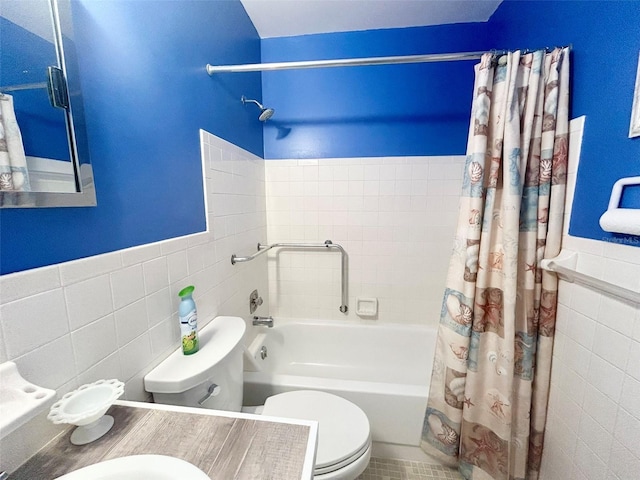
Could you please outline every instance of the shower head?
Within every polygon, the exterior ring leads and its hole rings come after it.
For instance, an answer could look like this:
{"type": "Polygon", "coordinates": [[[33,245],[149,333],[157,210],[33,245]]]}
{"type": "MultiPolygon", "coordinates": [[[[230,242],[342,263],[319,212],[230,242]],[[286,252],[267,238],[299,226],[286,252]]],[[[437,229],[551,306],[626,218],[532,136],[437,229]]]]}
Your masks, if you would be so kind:
{"type": "Polygon", "coordinates": [[[271,118],[275,112],[275,110],[271,108],[265,108],[262,104],[255,100],[247,99],[244,95],[240,98],[243,104],[250,103],[254,103],[260,108],[261,112],[259,116],[259,120],[264,122],[271,118]]]}
{"type": "Polygon", "coordinates": [[[259,116],[259,120],[264,122],[271,118],[275,112],[276,111],[272,108],[265,108],[259,116]]]}

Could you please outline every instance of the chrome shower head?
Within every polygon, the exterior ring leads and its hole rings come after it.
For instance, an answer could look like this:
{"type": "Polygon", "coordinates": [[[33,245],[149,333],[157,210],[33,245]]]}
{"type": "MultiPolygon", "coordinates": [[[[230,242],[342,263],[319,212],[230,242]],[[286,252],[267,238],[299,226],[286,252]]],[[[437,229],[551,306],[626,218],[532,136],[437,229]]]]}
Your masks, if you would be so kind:
{"type": "Polygon", "coordinates": [[[271,108],[265,108],[259,116],[259,120],[264,122],[271,118],[275,112],[275,110],[271,108]]]}
{"type": "Polygon", "coordinates": [[[247,99],[244,95],[240,98],[243,104],[250,103],[254,103],[260,108],[261,112],[259,116],[259,120],[264,122],[271,118],[275,112],[275,110],[271,108],[265,108],[262,104],[257,101],[252,99],[247,99]]]}

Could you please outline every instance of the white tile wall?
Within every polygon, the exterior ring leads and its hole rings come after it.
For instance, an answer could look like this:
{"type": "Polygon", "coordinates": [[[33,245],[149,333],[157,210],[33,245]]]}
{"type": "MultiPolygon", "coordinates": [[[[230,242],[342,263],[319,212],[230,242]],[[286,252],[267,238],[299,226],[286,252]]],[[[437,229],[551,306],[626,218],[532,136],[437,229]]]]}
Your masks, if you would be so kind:
{"type": "MultiPolygon", "coordinates": [[[[542,473],[542,480],[578,479],[634,480],[640,478],[640,384],[640,305],[621,301],[583,286],[562,281],[559,287],[562,292],[558,314],[552,371],[552,383],[542,473]]],[[[640,248],[618,245],[605,245],[605,253],[612,250],[623,251],[630,265],[640,274],[640,248]]],[[[594,241],[569,237],[565,237],[565,246],[579,252],[588,251],[594,241]]],[[[609,261],[611,257],[603,252],[602,261],[609,261]]]]}
{"type": "Polygon", "coordinates": [[[433,157],[352,158],[307,160],[271,160],[266,162],[268,243],[291,242],[323,243],[327,238],[343,246],[349,254],[349,315],[340,314],[340,253],[280,250],[269,254],[270,312],[276,316],[289,318],[360,319],[355,313],[356,297],[376,297],[379,301],[378,322],[437,324],[456,222],[464,161],[464,156],[433,157]]]}
{"type": "MultiPolygon", "coordinates": [[[[586,287],[561,280],[559,288],[559,304],[552,370],[552,379],[541,480],[635,480],[640,478],[640,305],[622,301],[586,287]]],[[[571,237],[565,234],[562,246],[579,253],[578,270],[608,281],[638,290],[640,286],[640,248],[571,237]]],[[[571,205],[579,157],[579,148],[584,119],[572,122],[572,138],[570,150],[569,189],[567,200],[568,217],[571,205]]]]}
{"type": "MultiPolygon", "coordinates": [[[[13,360],[26,380],[63,394],[83,384],[102,378],[119,378],[126,383],[125,398],[132,400],[148,400],[143,384],[144,375],[179,345],[179,330],[176,315],[178,292],[185,285],[194,284],[201,326],[217,314],[241,316],[249,320],[248,298],[251,291],[257,287],[266,302],[259,314],[267,314],[268,294],[266,259],[232,267],[229,260],[232,253],[251,253],[258,242],[266,239],[264,160],[206,132],[202,132],[202,149],[207,191],[208,232],[0,277],[0,315],[1,319],[0,361],[13,360]]],[[[40,415],[29,426],[0,440],[0,470],[14,470],[59,431],[40,415]]]]}

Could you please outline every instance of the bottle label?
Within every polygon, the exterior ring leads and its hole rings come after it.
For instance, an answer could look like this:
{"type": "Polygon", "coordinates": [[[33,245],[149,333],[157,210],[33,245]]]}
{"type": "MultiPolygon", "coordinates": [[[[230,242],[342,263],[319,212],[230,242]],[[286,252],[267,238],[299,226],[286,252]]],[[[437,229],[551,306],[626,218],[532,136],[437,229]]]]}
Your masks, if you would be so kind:
{"type": "Polygon", "coordinates": [[[180,317],[180,323],[182,342],[182,350],[185,355],[189,355],[197,352],[199,347],[197,333],[197,315],[195,309],[184,317],[180,317]]]}
{"type": "Polygon", "coordinates": [[[195,310],[190,311],[185,317],[180,317],[180,323],[183,324],[187,324],[194,329],[197,328],[197,314],[195,310]]]}

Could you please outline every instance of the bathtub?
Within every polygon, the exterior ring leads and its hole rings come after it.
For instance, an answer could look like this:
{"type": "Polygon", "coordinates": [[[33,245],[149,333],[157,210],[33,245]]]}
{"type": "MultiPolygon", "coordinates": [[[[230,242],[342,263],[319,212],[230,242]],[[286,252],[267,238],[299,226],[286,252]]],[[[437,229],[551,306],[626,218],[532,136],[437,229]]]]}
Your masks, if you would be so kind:
{"type": "Polygon", "coordinates": [[[268,396],[293,390],[305,389],[320,390],[338,395],[358,405],[367,415],[370,421],[373,441],[415,446],[419,445],[424,414],[426,407],[437,329],[415,325],[390,325],[352,324],[336,321],[297,321],[279,322],[276,318],[276,326],[259,334],[245,351],[244,405],[262,405],[268,396]],[[266,348],[267,356],[262,360],[262,347],[266,348]]]}

